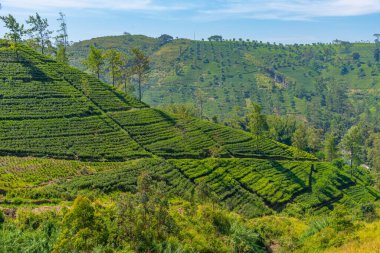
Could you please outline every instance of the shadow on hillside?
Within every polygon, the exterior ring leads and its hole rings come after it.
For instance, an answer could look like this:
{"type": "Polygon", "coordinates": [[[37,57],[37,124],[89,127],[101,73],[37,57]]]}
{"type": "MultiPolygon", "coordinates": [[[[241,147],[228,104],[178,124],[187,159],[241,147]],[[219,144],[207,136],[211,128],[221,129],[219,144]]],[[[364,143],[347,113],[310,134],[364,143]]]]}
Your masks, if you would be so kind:
{"type": "Polygon", "coordinates": [[[295,182],[300,185],[304,188],[308,187],[307,186],[303,180],[298,177],[295,173],[288,169],[284,167],[278,162],[274,160],[271,160],[270,162],[274,169],[275,168],[280,173],[285,175],[285,177],[291,181],[295,182]]]}
{"type": "Polygon", "coordinates": [[[48,82],[53,80],[48,76],[42,70],[37,67],[36,68],[36,64],[24,58],[20,63],[24,67],[26,68],[31,76],[31,80],[27,80],[29,81],[36,80],[42,81],[46,81],[48,82]]]}

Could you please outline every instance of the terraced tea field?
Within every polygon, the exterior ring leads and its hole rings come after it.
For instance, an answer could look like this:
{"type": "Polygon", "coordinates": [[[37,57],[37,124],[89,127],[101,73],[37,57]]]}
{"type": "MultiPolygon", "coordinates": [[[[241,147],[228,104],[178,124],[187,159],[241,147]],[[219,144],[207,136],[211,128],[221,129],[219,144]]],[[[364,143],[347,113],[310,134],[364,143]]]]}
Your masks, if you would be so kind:
{"type": "Polygon", "coordinates": [[[166,192],[170,195],[191,198],[191,193],[199,183],[206,184],[215,195],[214,201],[223,205],[230,209],[249,216],[255,216],[285,210],[295,204],[299,204],[308,209],[321,211],[330,209],[340,205],[346,205],[350,206],[378,200],[380,196],[375,190],[363,183],[350,179],[348,174],[335,170],[330,164],[307,161],[272,161],[264,159],[217,158],[197,159],[172,159],[168,160],[153,158],[135,160],[124,162],[85,162],[39,158],[0,157],[0,191],[5,195],[4,202],[11,206],[23,204],[60,202],[70,200],[78,195],[89,194],[94,191],[100,194],[109,194],[115,192],[136,192],[137,176],[144,171],[151,171],[155,179],[166,182],[166,192]]]}
{"type": "Polygon", "coordinates": [[[212,156],[231,157],[277,157],[281,159],[314,159],[306,153],[294,153],[292,149],[264,138],[253,136],[247,133],[222,126],[194,119],[190,120],[177,119],[158,110],[150,109],[147,105],[124,93],[118,91],[90,76],[69,66],[60,64],[24,46],[19,45],[16,52],[4,40],[0,49],[0,63],[2,67],[0,71],[0,154],[23,156],[28,155],[98,161],[124,161],[129,159],[158,156],[166,158],[204,158],[212,156]]]}
{"type": "Polygon", "coordinates": [[[91,76],[69,66],[60,64],[22,45],[12,48],[3,40],[0,45],[0,204],[6,206],[54,204],[72,200],[80,194],[97,195],[136,191],[137,177],[144,171],[152,172],[155,180],[165,181],[165,191],[174,197],[179,196],[190,199],[196,187],[203,184],[209,187],[217,203],[249,216],[255,216],[289,209],[294,204],[320,211],[340,205],[354,205],[366,201],[373,201],[379,199],[379,194],[367,185],[360,175],[352,178],[344,171],[340,171],[329,164],[317,162],[312,155],[261,136],[256,136],[246,132],[195,118],[179,118],[154,109],[130,96],[114,89],[91,76]]]}

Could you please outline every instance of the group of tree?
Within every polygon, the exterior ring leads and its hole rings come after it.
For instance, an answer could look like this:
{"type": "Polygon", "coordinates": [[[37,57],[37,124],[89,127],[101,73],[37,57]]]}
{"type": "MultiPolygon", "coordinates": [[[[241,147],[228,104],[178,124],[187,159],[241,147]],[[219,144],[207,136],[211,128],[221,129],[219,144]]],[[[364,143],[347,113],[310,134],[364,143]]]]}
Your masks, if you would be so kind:
{"type": "Polygon", "coordinates": [[[66,63],[68,62],[68,58],[66,54],[66,50],[68,45],[68,41],[67,26],[64,14],[60,11],[58,19],[60,28],[56,32],[56,36],[52,37],[53,31],[49,30],[49,26],[47,18],[42,18],[37,12],[35,15],[31,15],[26,21],[27,27],[23,24],[18,22],[13,15],[2,16],[0,17],[8,31],[5,35],[5,37],[12,41],[14,45],[23,42],[32,47],[39,50],[43,54],[55,55],[57,61],[66,63]],[[55,41],[54,46],[52,40],[53,38],[55,41]]]}
{"type": "Polygon", "coordinates": [[[149,68],[149,58],[144,52],[137,48],[134,48],[131,50],[133,57],[131,61],[128,60],[128,56],[124,53],[115,49],[111,49],[105,50],[91,46],[87,58],[83,62],[84,66],[99,79],[100,79],[103,70],[105,71],[110,79],[113,86],[114,86],[118,83],[123,84],[125,92],[127,92],[127,86],[129,81],[132,77],[136,77],[138,88],[138,97],[140,101],[142,98],[142,86],[147,76],[149,68]]]}

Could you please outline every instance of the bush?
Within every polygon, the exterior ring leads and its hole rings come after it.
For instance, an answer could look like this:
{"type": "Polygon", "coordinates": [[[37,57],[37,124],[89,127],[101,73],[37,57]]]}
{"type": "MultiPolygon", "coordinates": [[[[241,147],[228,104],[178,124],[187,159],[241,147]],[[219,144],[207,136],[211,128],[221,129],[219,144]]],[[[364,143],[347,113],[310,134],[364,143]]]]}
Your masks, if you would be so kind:
{"type": "Polygon", "coordinates": [[[0,223],[4,223],[5,220],[5,216],[2,210],[0,210],[0,223]]]}
{"type": "Polygon", "coordinates": [[[372,220],[376,215],[376,209],[374,204],[372,203],[364,203],[366,204],[362,204],[360,209],[361,213],[362,216],[368,220],[372,220]]]}
{"type": "Polygon", "coordinates": [[[229,219],[226,215],[221,212],[215,212],[212,218],[213,225],[216,227],[217,231],[221,234],[228,235],[230,231],[231,227],[231,224],[229,219]]]}

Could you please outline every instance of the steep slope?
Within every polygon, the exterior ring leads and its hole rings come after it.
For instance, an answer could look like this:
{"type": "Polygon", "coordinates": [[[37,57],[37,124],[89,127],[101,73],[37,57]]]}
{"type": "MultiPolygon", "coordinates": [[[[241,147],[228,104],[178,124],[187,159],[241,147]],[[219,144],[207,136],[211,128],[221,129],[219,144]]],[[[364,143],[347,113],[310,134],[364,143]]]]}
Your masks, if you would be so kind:
{"type": "Polygon", "coordinates": [[[177,119],[157,110],[151,109],[145,104],[100,82],[94,78],[75,69],[55,62],[23,46],[19,46],[16,52],[3,42],[0,53],[1,64],[0,117],[0,150],[1,154],[46,156],[66,158],[76,158],[82,160],[124,160],[136,158],[157,156],[179,158],[204,158],[213,155],[228,157],[276,157],[282,159],[314,159],[310,155],[267,139],[222,126],[194,119],[193,120],[177,119]],[[212,154],[215,150],[219,154],[212,154]]]}

